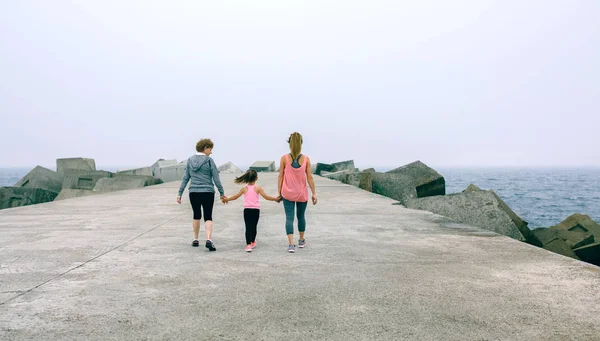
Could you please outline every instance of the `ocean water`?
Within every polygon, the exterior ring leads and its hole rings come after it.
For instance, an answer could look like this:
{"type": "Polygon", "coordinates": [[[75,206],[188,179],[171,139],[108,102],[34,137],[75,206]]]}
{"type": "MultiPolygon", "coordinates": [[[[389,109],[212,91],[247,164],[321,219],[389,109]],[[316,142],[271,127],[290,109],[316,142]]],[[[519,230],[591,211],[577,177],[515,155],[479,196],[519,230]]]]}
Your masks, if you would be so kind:
{"type": "Polygon", "coordinates": [[[29,168],[0,168],[0,187],[5,186],[13,186],[17,182],[30,171],[33,167],[29,168]]]}
{"type": "Polygon", "coordinates": [[[577,213],[586,214],[600,224],[600,168],[570,169],[558,169],[530,168],[518,169],[514,168],[446,169],[435,169],[445,178],[447,194],[460,192],[472,183],[483,189],[493,189],[506,203],[512,210],[529,223],[529,228],[546,227],[558,224],[572,214],[577,213]]]}
{"type": "MultiPolygon", "coordinates": [[[[587,214],[593,219],[600,223],[600,168],[571,169],[517,168],[437,168],[438,172],[443,175],[446,181],[446,190],[447,194],[460,192],[472,183],[483,189],[492,189],[522,218],[528,222],[531,228],[542,227],[547,227],[557,224],[572,214],[577,213],[587,214]]],[[[29,172],[30,168],[0,168],[0,186],[11,186],[29,172]]]]}

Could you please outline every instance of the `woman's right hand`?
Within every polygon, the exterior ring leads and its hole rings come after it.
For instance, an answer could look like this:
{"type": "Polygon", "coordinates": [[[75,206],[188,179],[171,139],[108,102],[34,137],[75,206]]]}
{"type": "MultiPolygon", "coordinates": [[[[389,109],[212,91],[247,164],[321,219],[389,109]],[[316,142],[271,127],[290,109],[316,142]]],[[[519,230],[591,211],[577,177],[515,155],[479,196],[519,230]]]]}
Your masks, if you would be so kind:
{"type": "Polygon", "coordinates": [[[181,201],[182,197],[181,196],[177,196],[177,200],[176,200],[178,204],[181,204],[181,201]]]}
{"type": "Polygon", "coordinates": [[[317,203],[317,198],[316,194],[313,194],[312,197],[312,201],[313,205],[316,205],[317,203]]]}

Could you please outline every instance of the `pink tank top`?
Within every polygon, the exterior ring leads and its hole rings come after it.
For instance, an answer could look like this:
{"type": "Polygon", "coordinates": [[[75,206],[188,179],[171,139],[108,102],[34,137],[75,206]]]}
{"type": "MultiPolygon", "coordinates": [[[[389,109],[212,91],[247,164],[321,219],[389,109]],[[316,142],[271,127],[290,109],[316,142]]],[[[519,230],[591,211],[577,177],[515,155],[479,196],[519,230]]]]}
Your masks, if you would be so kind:
{"type": "Polygon", "coordinates": [[[244,208],[251,208],[260,209],[259,199],[258,194],[255,190],[255,185],[247,185],[247,191],[244,195],[244,208]]]}
{"type": "Polygon", "coordinates": [[[304,157],[304,161],[299,168],[292,167],[292,159],[291,155],[287,154],[286,157],[282,190],[282,197],[289,201],[300,202],[308,202],[308,194],[306,172],[306,157],[304,157]]]}

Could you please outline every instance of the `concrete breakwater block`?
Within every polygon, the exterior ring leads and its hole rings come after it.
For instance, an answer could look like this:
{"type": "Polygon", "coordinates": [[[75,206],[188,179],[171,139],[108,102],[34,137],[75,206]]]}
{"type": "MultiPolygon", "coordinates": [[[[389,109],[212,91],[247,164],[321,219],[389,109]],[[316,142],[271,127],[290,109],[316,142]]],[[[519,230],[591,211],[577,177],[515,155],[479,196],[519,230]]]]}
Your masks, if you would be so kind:
{"type": "Polygon", "coordinates": [[[96,169],[95,160],[90,158],[74,157],[76,158],[62,158],[56,159],[56,163],[57,173],[63,174],[66,169],[73,169],[85,171],[95,171],[96,169]]]}
{"type": "Polygon", "coordinates": [[[547,228],[539,228],[532,231],[540,242],[542,248],[574,258],[573,253],[581,260],[596,265],[600,265],[600,246],[596,244],[600,243],[600,225],[594,221],[587,215],[577,213],[570,216],[560,223],[554,226],[547,228]],[[553,247],[558,243],[557,239],[569,248],[568,250],[563,247],[557,248],[553,247]]]}
{"type": "Polygon", "coordinates": [[[92,190],[69,189],[68,189],[63,189],[54,200],[55,201],[81,197],[93,195],[97,194],[101,194],[101,192],[95,192],[92,190]]]}
{"type": "MultiPolygon", "coordinates": [[[[158,168],[174,165],[177,165],[178,163],[176,159],[159,159],[150,166],[151,169],[152,167],[153,172],[154,173],[150,175],[156,176],[158,168]]],[[[185,165],[185,162],[181,162],[184,163],[185,165]]]]}
{"type": "Polygon", "coordinates": [[[123,170],[119,170],[115,173],[117,174],[135,175],[148,176],[154,176],[152,167],[144,167],[140,168],[123,170]]]}
{"type": "Polygon", "coordinates": [[[573,250],[578,257],[582,260],[595,265],[600,266],[600,242],[595,242],[597,243],[590,244],[573,250]]]}
{"type": "Polygon", "coordinates": [[[600,241],[600,224],[592,220],[590,216],[583,214],[576,213],[570,216],[560,223],[554,226],[551,226],[550,229],[560,229],[564,230],[575,231],[588,232],[594,235],[596,239],[600,241]]]}
{"type": "Polygon", "coordinates": [[[111,178],[103,178],[98,180],[93,190],[93,191],[98,192],[110,192],[131,189],[140,188],[157,184],[156,183],[156,179],[152,176],[130,175],[117,175],[111,178]]]}
{"type": "Polygon", "coordinates": [[[394,199],[398,201],[404,206],[409,199],[417,198],[416,188],[411,178],[404,174],[393,174],[374,172],[364,172],[360,174],[359,183],[359,188],[394,199]]]}
{"type": "MultiPolygon", "coordinates": [[[[313,174],[317,174],[317,168],[318,162],[314,161],[311,160],[311,173],[313,174]]],[[[276,170],[279,171],[279,168],[276,170]]]]}
{"type": "Polygon", "coordinates": [[[218,167],[218,171],[221,173],[228,174],[238,174],[243,173],[241,169],[231,162],[228,162],[218,167]]]}
{"type": "Polygon", "coordinates": [[[51,170],[38,165],[34,168],[26,175],[14,185],[14,187],[39,188],[54,192],[57,194],[62,190],[63,176],[51,170]]]}
{"type": "Polygon", "coordinates": [[[361,174],[355,168],[351,170],[344,170],[331,173],[323,171],[321,176],[334,180],[357,187],[359,187],[359,182],[361,174]]]}
{"type": "Polygon", "coordinates": [[[516,214],[493,190],[485,191],[473,184],[470,184],[462,193],[477,192],[488,192],[492,194],[495,198],[500,208],[508,215],[524,237],[526,242],[533,245],[538,246],[542,245],[540,241],[531,230],[528,226],[528,222],[525,221],[516,214]]]}
{"type": "Polygon", "coordinates": [[[466,189],[462,191],[463,193],[470,192],[478,191],[482,191],[482,189],[477,186],[473,184],[470,184],[466,189]]]}
{"type": "Polygon", "coordinates": [[[330,173],[336,173],[342,171],[347,171],[358,172],[358,170],[355,166],[353,160],[345,160],[347,161],[336,162],[331,164],[318,162],[312,163],[313,173],[322,176],[326,174],[325,172],[330,173]]]}
{"type": "Polygon", "coordinates": [[[562,239],[558,238],[553,238],[555,239],[550,240],[545,243],[543,248],[549,251],[569,257],[575,259],[580,259],[571,247],[562,239]]]}
{"type": "Polygon", "coordinates": [[[256,161],[248,168],[259,172],[275,172],[276,170],[275,162],[273,161],[256,161]]]}
{"type": "Polygon", "coordinates": [[[348,160],[346,161],[336,162],[331,164],[334,168],[337,171],[341,171],[345,170],[354,171],[356,170],[356,168],[353,160],[348,160]]]}
{"type": "Polygon", "coordinates": [[[436,171],[420,161],[416,161],[395,169],[388,171],[387,174],[399,174],[404,175],[410,179],[416,190],[417,194],[417,198],[439,195],[446,195],[445,186],[445,178],[436,171]]]}
{"type": "Polygon", "coordinates": [[[181,164],[180,162],[175,164],[166,166],[154,169],[154,176],[164,182],[181,181],[183,178],[187,164],[185,163],[181,164]]]}
{"type": "Polygon", "coordinates": [[[373,181],[373,174],[377,172],[362,172],[360,175],[359,180],[359,184],[358,186],[359,188],[369,192],[373,192],[373,185],[372,187],[373,181]]]}
{"type": "Polygon", "coordinates": [[[532,230],[532,232],[540,242],[540,247],[545,247],[549,243],[555,239],[558,238],[565,242],[569,247],[571,249],[577,248],[593,243],[595,240],[594,236],[590,233],[581,231],[573,231],[558,229],[540,228],[532,230]]]}
{"type": "Polygon", "coordinates": [[[440,196],[433,196],[424,198],[410,199],[405,202],[408,208],[423,210],[431,212],[448,217],[458,222],[474,226],[503,235],[507,236],[520,241],[525,241],[525,238],[511,218],[511,214],[507,213],[503,204],[498,199],[497,195],[491,191],[473,191],[440,196]]]}
{"type": "Polygon", "coordinates": [[[319,162],[314,166],[315,168],[314,174],[318,175],[322,175],[323,172],[327,172],[332,173],[336,171],[335,167],[331,164],[321,163],[319,162]]]}
{"type": "Polygon", "coordinates": [[[445,179],[436,171],[419,161],[409,164],[395,169],[385,173],[376,172],[371,169],[361,173],[359,180],[359,188],[397,200],[403,205],[406,205],[407,200],[432,196],[445,195],[445,179]]]}
{"type": "Polygon", "coordinates": [[[16,187],[0,187],[0,209],[12,208],[17,207],[31,205],[53,201],[58,195],[56,192],[38,188],[16,187]]]}
{"type": "Polygon", "coordinates": [[[112,177],[112,173],[107,171],[85,171],[70,169],[65,170],[65,174],[62,189],[69,189],[93,190],[98,180],[104,178],[108,178],[112,177]]]}

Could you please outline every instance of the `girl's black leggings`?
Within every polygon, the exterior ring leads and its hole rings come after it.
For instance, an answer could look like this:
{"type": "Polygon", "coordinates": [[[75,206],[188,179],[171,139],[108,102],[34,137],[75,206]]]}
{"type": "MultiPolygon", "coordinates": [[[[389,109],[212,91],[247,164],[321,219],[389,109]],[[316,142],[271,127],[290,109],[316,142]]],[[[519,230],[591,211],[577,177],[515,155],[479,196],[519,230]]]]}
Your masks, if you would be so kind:
{"type": "Polygon", "coordinates": [[[246,230],[245,232],[246,242],[247,244],[251,244],[255,241],[257,233],[257,226],[259,219],[260,213],[260,209],[244,208],[244,218],[246,230]]]}

